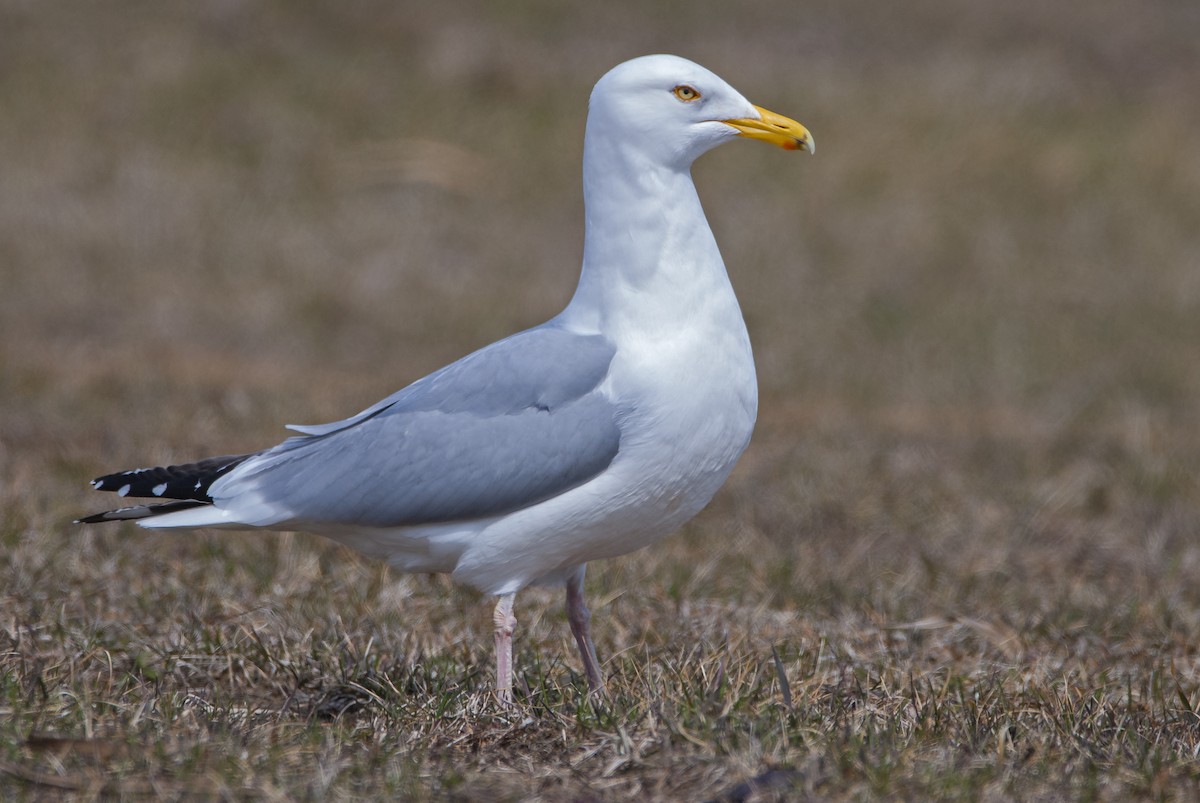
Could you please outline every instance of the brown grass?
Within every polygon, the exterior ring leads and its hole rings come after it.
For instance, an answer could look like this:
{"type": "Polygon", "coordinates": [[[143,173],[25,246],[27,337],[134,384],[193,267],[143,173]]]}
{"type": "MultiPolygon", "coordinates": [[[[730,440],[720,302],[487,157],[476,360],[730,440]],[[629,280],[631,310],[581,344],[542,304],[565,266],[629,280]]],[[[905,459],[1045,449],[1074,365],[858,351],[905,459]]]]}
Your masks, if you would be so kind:
{"type": "Polygon", "coordinates": [[[1200,786],[1200,200],[1199,14],[1189,2],[824,2],[743,4],[363,3],[0,5],[0,540],[0,790],[13,797],[592,799],[988,798],[1194,799],[1200,786]],[[806,122],[822,146],[813,160],[741,144],[705,158],[696,174],[756,343],[764,402],[757,438],[726,489],[701,517],[657,549],[591,567],[588,588],[613,704],[587,702],[557,593],[530,591],[518,598],[519,711],[491,704],[489,602],[440,578],[398,576],[314,537],[76,529],[69,520],[104,503],[85,486],[100,471],[271,445],[284,422],[313,423],[347,414],[468,350],[556,313],[574,285],[581,233],[578,167],[587,91],[602,71],[626,56],[675,51],[714,68],[755,101],[806,122]]]}

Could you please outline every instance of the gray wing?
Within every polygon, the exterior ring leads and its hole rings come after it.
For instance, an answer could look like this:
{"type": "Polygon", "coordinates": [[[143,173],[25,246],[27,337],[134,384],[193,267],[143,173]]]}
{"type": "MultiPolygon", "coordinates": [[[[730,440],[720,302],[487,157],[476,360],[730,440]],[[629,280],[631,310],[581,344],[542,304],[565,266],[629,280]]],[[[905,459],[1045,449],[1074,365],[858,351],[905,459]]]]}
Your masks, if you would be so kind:
{"type": "Polygon", "coordinates": [[[598,391],[616,351],[606,338],[568,333],[551,323],[504,339],[430,375],[351,418],[332,424],[293,428],[306,433],[252,458],[210,489],[215,502],[236,505],[235,496],[245,493],[290,513],[289,518],[309,522],[385,527],[463,520],[502,514],[540,502],[588,481],[609,466],[619,447],[618,408],[598,391]]]}

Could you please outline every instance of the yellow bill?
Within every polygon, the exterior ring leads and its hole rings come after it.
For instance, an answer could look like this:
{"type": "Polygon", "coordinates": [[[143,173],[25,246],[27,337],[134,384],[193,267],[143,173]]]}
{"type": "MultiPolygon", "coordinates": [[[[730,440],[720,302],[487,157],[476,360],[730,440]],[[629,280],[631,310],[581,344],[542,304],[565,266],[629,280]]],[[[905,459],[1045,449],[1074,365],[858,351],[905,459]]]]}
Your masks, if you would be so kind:
{"type": "Polygon", "coordinates": [[[740,136],[765,141],[788,150],[806,150],[811,154],[815,152],[815,142],[810,132],[799,122],[763,108],[756,106],[754,108],[760,113],[761,119],[746,118],[723,120],[722,122],[736,129],[740,136]]]}

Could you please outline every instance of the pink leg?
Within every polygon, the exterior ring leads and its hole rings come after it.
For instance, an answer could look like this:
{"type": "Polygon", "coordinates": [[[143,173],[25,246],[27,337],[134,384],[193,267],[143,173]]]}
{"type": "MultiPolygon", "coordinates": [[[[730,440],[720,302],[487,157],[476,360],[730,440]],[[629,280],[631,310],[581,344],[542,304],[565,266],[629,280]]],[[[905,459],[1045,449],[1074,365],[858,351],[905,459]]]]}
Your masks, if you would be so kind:
{"type": "Polygon", "coordinates": [[[516,625],[516,619],[512,612],[515,594],[509,594],[500,597],[494,610],[493,619],[495,629],[494,633],[497,665],[497,696],[503,704],[512,704],[512,638],[516,625]]]}
{"type": "Polygon", "coordinates": [[[593,692],[604,693],[604,684],[594,646],[590,633],[590,613],[583,599],[583,586],[586,566],[580,566],[567,582],[566,591],[566,606],[569,624],[578,646],[589,688],[593,692]]]}

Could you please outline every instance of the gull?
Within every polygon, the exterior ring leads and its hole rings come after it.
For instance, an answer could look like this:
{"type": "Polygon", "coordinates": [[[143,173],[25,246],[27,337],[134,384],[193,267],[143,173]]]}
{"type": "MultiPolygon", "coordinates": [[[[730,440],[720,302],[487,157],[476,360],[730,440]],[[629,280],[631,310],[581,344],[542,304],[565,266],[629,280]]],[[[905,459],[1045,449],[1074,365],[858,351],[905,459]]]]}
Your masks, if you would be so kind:
{"type": "Polygon", "coordinates": [[[443,573],[498,599],[494,612],[497,696],[512,704],[514,595],[529,585],[566,586],[566,613],[591,693],[605,691],[583,594],[586,563],[646,548],[681,526],[708,504],[748,444],[758,411],[755,369],[746,325],[691,177],[691,164],[703,153],[738,136],[813,152],[814,138],[800,123],[752,104],[716,74],[679,56],[651,55],[624,62],[603,75],[591,92],[583,155],[585,230],[579,285],[565,309],[549,321],[491,344],[403,388],[348,419],[321,425],[288,425],[297,434],[263,451],[109,474],[93,481],[92,487],[130,497],[168,500],[86,516],[81,523],[130,520],[150,529],[210,528],[306,531],[333,539],[405,572],[443,573]]]}

